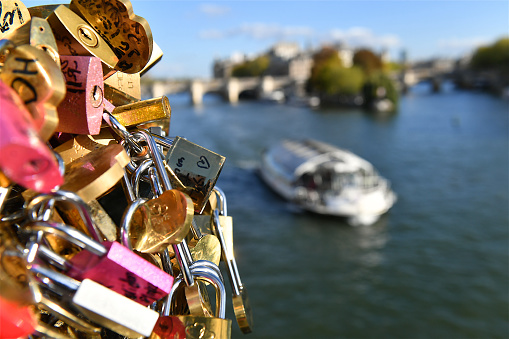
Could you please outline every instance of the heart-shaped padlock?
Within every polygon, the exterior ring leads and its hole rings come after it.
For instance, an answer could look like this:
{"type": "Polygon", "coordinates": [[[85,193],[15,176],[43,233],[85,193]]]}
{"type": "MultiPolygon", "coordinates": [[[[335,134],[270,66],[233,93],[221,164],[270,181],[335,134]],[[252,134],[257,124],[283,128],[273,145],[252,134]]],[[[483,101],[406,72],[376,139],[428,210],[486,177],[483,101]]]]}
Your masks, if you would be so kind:
{"type": "Polygon", "coordinates": [[[156,253],[162,251],[170,244],[176,244],[181,242],[189,232],[194,213],[193,203],[190,197],[186,194],[174,189],[166,191],[158,197],[150,200],[142,204],[133,215],[130,227],[130,238],[132,239],[133,249],[145,253],[156,253]]]}

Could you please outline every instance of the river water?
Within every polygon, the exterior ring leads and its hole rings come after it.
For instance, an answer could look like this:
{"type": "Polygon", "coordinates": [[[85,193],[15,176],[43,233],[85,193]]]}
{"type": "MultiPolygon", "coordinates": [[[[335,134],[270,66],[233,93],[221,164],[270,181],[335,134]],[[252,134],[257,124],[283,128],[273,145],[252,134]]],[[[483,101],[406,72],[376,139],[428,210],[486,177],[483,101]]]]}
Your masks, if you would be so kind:
{"type": "MultiPolygon", "coordinates": [[[[373,115],[357,109],[313,110],[308,108],[251,101],[231,105],[214,96],[206,96],[202,107],[192,107],[186,95],[169,95],[172,112],[170,136],[179,135],[225,156],[227,160],[217,183],[228,197],[228,214],[233,217],[235,254],[242,281],[248,290],[254,318],[254,331],[247,338],[509,338],[509,210],[508,194],[509,160],[509,101],[481,93],[458,91],[450,87],[435,95],[426,85],[418,85],[402,98],[399,111],[394,114],[373,115]],[[348,149],[371,162],[383,176],[390,180],[398,198],[396,205],[374,225],[354,227],[337,218],[316,216],[301,211],[274,194],[257,176],[256,169],[262,150],[286,137],[299,138],[310,137],[348,149]]],[[[228,296],[227,314],[232,320],[232,338],[244,338],[237,325],[228,296]]]]}

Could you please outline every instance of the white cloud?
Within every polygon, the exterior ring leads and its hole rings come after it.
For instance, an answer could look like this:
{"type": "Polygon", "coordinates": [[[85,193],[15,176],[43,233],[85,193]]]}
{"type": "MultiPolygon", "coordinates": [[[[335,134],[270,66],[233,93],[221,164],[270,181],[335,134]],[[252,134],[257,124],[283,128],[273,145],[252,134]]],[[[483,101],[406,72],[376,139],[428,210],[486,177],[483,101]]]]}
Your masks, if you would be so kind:
{"type": "Polygon", "coordinates": [[[458,50],[469,49],[474,49],[482,45],[488,45],[493,39],[483,37],[479,37],[459,38],[453,37],[455,38],[442,39],[438,41],[438,47],[445,49],[454,49],[458,50]]]}
{"type": "Polygon", "coordinates": [[[219,39],[231,37],[241,36],[259,40],[276,38],[280,39],[296,37],[311,37],[315,34],[312,28],[305,26],[282,26],[278,24],[260,23],[245,23],[240,26],[225,31],[213,30],[200,31],[200,37],[206,39],[219,39]]]}
{"type": "Polygon", "coordinates": [[[221,16],[227,14],[231,11],[231,7],[223,6],[215,4],[201,4],[199,8],[200,12],[201,12],[209,16],[221,16]]]}
{"type": "Polygon", "coordinates": [[[199,37],[203,39],[221,39],[225,38],[225,36],[224,32],[215,29],[212,29],[208,30],[204,30],[199,32],[199,37]]]}
{"type": "Polygon", "coordinates": [[[221,30],[213,29],[201,31],[199,36],[204,39],[223,39],[235,37],[244,37],[259,40],[272,40],[297,39],[301,38],[328,41],[333,41],[342,42],[353,48],[360,47],[377,48],[391,48],[398,47],[402,45],[400,38],[396,35],[392,34],[378,35],[373,33],[370,29],[363,27],[352,27],[346,30],[337,29],[333,29],[325,34],[317,32],[312,28],[308,26],[285,26],[275,23],[245,23],[240,26],[225,30],[221,30]]]}
{"type": "Polygon", "coordinates": [[[377,35],[373,33],[370,29],[363,27],[353,27],[346,30],[334,29],[329,32],[329,36],[332,40],[336,40],[340,42],[343,42],[353,47],[384,47],[388,48],[400,46],[401,42],[398,36],[391,34],[381,35],[377,35]]]}

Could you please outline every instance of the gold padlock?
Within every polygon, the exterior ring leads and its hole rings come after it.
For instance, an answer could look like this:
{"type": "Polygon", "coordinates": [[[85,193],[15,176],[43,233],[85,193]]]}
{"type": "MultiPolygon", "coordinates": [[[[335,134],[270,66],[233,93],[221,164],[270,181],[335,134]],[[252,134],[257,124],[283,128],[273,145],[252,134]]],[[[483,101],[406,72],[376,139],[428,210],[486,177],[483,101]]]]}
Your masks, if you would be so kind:
{"type": "Polygon", "coordinates": [[[116,142],[111,133],[108,129],[102,129],[100,134],[95,136],[87,135],[79,135],[72,139],[58,146],[54,149],[62,158],[65,164],[67,165],[80,158],[100,148],[116,142]]]}
{"type": "Polygon", "coordinates": [[[0,40],[5,39],[11,40],[14,33],[21,28],[25,26],[30,26],[29,23],[31,19],[31,16],[26,6],[20,1],[2,1],[0,15],[3,15],[3,21],[0,25],[0,40]]]}
{"type": "MultiPolygon", "coordinates": [[[[31,20],[28,16],[28,23],[23,26],[12,33],[8,39],[15,46],[19,46],[28,44],[48,53],[48,54],[60,67],[60,63],[58,49],[52,30],[49,24],[45,19],[38,17],[32,17],[31,20]]],[[[1,55],[0,59],[3,63],[5,56],[1,55]]]]}
{"type": "Polygon", "coordinates": [[[99,57],[102,62],[103,73],[107,75],[112,72],[118,61],[118,59],[113,51],[103,38],[84,20],[64,5],[60,5],[48,16],[47,20],[52,28],[57,44],[60,55],[71,55],[92,56],[99,57]]]}
{"type": "Polygon", "coordinates": [[[0,74],[0,79],[17,92],[34,119],[34,126],[40,136],[44,141],[48,140],[54,132],[58,124],[58,120],[57,107],[64,98],[66,93],[65,80],[59,67],[49,55],[43,51],[33,46],[27,45],[21,45],[10,51],[6,59],[0,74]]]}
{"type": "Polygon", "coordinates": [[[51,57],[60,68],[60,59],[58,51],[58,47],[49,23],[45,19],[34,17],[32,19],[30,31],[30,37],[29,44],[44,51],[51,57]]]}
{"type": "Polygon", "coordinates": [[[142,76],[154,66],[161,60],[163,56],[163,52],[161,48],[154,42],[153,43],[153,47],[151,56],[148,62],[145,66],[139,73],[140,76],[142,76]]]}
{"type": "MultiPolygon", "coordinates": [[[[104,85],[108,87],[116,89],[121,92],[125,94],[129,97],[135,98],[137,102],[141,99],[140,73],[130,74],[119,71],[117,71],[108,78],[104,80],[104,85]]],[[[116,106],[115,103],[111,102],[116,106]]]]}
{"type": "Polygon", "coordinates": [[[118,144],[110,144],[94,151],[74,161],[66,166],[65,177],[65,182],[61,187],[62,190],[66,190],[77,193],[85,202],[89,202],[100,197],[114,187],[124,175],[124,168],[131,161],[123,147],[118,144]]]}
{"type": "MultiPolygon", "coordinates": [[[[109,102],[115,107],[117,106],[121,106],[134,103],[140,100],[124,92],[112,86],[105,83],[104,86],[104,98],[109,102]]],[[[113,108],[112,107],[111,112],[115,109],[113,108]]]]}
{"type": "Polygon", "coordinates": [[[99,34],[113,49],[119,61],[116,65],[115,69],[130,74],[140,72],[148,62],[152,53],[153,42],[152,33],[149,24],[145,19],[134,14],[131,2],[128,0],[71,0],[70,8],[86,20],[90,25],[94,27],[99,34]]]}
{"type": "Polygon", "coordinates": [[[112,115],[125,127],[133,127],[138,125],[160,120],[169,120],[171,116],[171,108],[167,97],[163,95],[163,97],[140,101],[122,106],[118,106],[113,110],[112,115]]]}

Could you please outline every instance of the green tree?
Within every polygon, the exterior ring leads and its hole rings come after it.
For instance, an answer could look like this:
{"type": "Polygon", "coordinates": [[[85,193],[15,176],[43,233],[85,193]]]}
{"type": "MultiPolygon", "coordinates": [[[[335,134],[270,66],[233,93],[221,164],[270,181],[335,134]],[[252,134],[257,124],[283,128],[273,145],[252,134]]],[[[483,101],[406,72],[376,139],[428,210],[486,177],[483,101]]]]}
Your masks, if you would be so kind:
{"type": "Polygon", "coordinates": [[[367,49],[363,49],[356,51],[353,57],[353,64],[361,68],[368,76],[373,73],[377,71],[382,70],[383,64],[381,58],[371,51],[367,49]]]}
{"type": "Polygon", "coordinates": [[[237,77],[250,77],[261,76],[267,69],[269,65],[270,61],[269,56],[263,55],[235,66],[232,71],[232,76],[237,77]]]}
{"type": "MultiPolygon", "coordinates": [[[[342,66],[342,63],[336,50],[330,47],[324,47],[318,52],[313,56],[313,66],[311,70],[310,82],[310,86],[313,91],[318,84],[323,80],[318,78],[318,74],[320,74],[320,77],[323,77],[323,67],[329,67],[332,65],[342,66]]],[[[315,89],[319,90],[318,88],[315,89]]]]}
{"type": "Polygon", "coordinates": [[[365,101],[365,105],[369,107],[378,99],[389,99],[393,104],[395,109],[397,107],[399,99],[399,94],[392,80],[382,71],[378,71],[370,75],[366,80],[363,87],[363,94],[365,101]]]}
{"type": "Polygon", "coordinates": [[[324,63],[317,71],[314,84],[316,91],[330,95],[343,94],[350,95],[357,94],[362,88],[364,78],[362,70],[356,67],[348,68],[344,68],[339,64],[332,61],[324,63]]]}
{"type": "Polygon", "coordinates": [[[509,37],[500,39],[493,44],[492,45],[479,47],[474,53],[471,60],[470,64],[472,68],[479,70],[484,69],[509,69],[509,37]]]}

